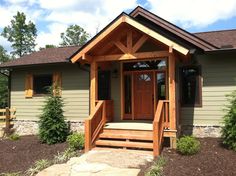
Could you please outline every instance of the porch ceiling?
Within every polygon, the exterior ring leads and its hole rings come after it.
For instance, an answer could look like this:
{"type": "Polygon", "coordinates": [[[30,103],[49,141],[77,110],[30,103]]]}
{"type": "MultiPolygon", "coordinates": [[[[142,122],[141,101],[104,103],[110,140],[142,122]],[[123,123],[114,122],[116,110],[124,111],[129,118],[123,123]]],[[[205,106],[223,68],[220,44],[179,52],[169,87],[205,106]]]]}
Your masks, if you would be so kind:
{"type": "MultiPolygon", "coordinates": [[[[169,50],[166,48],[172,48],[182,54],[187,55],[189,51],[188,49],[167,38],[156,32],[150,29],[136,21],[124,13],[118,17],[115,21],[109,25],[89,42],[71,58],[72,64],[80,60],[84,60],[91,61],[92,57],[101,55],[105,53],[108,55],[115,55],[119,56],[123,54],[128,58],[136,58],[135,54],[144,44],[148,42],[151,43],[155,43],[154,45],[160,47],[154,51],[158,51],[169,50]]],[[[150,53],[146,52],[146,54],[152,54],[150,53]]]]}

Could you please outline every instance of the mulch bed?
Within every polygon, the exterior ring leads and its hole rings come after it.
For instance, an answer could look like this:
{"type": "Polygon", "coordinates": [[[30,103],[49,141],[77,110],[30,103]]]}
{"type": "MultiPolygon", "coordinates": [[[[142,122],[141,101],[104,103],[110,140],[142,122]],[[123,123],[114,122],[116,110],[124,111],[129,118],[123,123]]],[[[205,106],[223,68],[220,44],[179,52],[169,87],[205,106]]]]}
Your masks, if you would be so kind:
{"type": "Polygon", "coordinates": [[[67,147],[66,143],[57,144],[53,145],[41,144],[36,136],[24,136],[19,139],[20,140],[14,141],[13,141],[6,139],[0,139],[0,173],[25,172],[28,169],[33,165],[35,161],[42,159],[53,159],[54,155],[55,155],[59,152],[63,152],[67,147]]]}
{"type": "MultiPolygon", "coordinates": [[[[214,138],[202,138],[204,139],[199,139],[201,143],[201,150],[198,154],[190,156],[183,156],[179,154],[174,150],[170,150],[166,148],[162,153],[162,154],[167,161],[164,167],[164,176],[202,176],[200,175],[208,176],[236,176],[236,152],[229,150],[225,148],[221,145],[221,140],[214,138]]],[[[151,164],[142,168],[142,176],[147,171],[151,164]]]]}

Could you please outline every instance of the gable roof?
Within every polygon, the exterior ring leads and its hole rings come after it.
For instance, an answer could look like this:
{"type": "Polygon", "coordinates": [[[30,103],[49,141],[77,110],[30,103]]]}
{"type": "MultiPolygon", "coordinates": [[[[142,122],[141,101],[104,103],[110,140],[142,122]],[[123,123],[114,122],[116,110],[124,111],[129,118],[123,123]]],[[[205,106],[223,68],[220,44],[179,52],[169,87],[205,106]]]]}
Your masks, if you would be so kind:
{"type": "Polygon", "coordinates": [[[185,55],[187,55],[189,51],[189,49],[173,40],[172,40],[158,32],[148,27],[141,23],[140,23],[134,18],[125,13],[122,13],[110,23],[87,43],[77,51],[71,59],[72,63],[74,63],[80,59],[86,59],[85,54],[90,50],[106,37],[108,34],[112,32],[119,26],[123,23],[126,23],[135,28],[139,30],[145,34],[163,43],[172,48],[185,55]]]}
{"type": "Polygon", "coordinates": [[[154,14],[147,10],[139,6],[138,5],[129,15],[131,16],[138,19],[140,16],[146,20],[148,20],[158,26],[172,34],[173,34],[182,39],[204,50],[205,51],[217,49],[219,48],[213,44],[208,42],[201,38],[184,30],[173,24],[154,14]]]}
{"type": "Polygon", "coordinates": [[[210,43],[211,43],[219,48],[223,49],[230,48],[235,48],[236,50],[236,29],[231,29],[233,30],[226,30],[216,31],[202,32],[198,33],[194,33],[194,35],[207,41],[210,43]]]}
{"type": "Polygon", "coordinates": [[[22,56],[22,57],[18,59],[12,60],[8,62],[0,64],[0,68],[10,68],[20,66],[36,65],[45,64],[62,63],[66,63],[70,62],[69,58],[81,47],[77,46],[66,46],[68,47],[51,48],[43,49],[39,51],[31,53],[32,54],[22,56]]]}

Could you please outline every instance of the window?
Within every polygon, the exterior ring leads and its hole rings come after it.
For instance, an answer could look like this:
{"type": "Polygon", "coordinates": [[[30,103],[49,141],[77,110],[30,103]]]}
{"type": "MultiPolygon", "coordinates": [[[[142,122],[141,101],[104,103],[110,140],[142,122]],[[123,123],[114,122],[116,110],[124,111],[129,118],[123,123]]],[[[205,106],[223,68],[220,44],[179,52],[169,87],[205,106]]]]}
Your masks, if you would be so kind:
{"type": "Polygon", "coordinates": [[[110,89],[111,84],[110,79],[110,71],[99,71],[98,74],[98,99],[101,100],[110,100],[111,88],[110,89]]]}
{"type": "Polygon", "coordinates": [[[185,106],[201,106],[201,72],[200,66],[186,66],[181,68],[181,82],[182,80],[181,87],[181,95],[182,105],[185,106]]]}
{"type": "Polygon", "coordinates": [[[151,61],[146,61],[134,62],[130,62],[124,63],[123,68],[124,71],[128,71],[141,70],[162,70],[166,68],[166,61],[164,60],[153,60],[151,61]]]}
{"type": "Polygon", "coordinates": [[[33,78],[33,88],[34,94],[48,94],[48,89],[51,85],[52,87],[53,77],[51,74],[46,74],[48,75],[34,75],[33,78]]]}

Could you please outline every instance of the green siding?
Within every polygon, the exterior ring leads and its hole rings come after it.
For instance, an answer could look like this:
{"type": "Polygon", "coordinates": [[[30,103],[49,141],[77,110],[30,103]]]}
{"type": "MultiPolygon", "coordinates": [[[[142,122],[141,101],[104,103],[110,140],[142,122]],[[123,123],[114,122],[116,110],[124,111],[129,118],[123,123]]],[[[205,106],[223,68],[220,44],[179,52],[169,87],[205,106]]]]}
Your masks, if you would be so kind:
{"type": "Polygon", "coordinates": [[[111,65],[113,65],[113,71],[115,68],[118,72],[118,76],[117,77],[111,76],[111,98],[114,102],[114,120],[116,121],[120,121],[121,117],[120,118],[121,114],[121,100],[120,96],[121,98],[120,85],[120,64],[119,62],[115,62],[111,65]]]}
{"type": "Polygon", "coordinates": [[[22,120],[37,120],[39,116],[42,111],[41,110],[42,106],[44,105],[45,97],[41,97],[25,98],[24,86],[25,84],[25,76],[28,71],[34,74],[52,73],[58,71],[62,73],[62,97],[64,100],[65,105],[64,108],[64,114],[67,119],[72,120],[81,120],[88,117],[89,113],[89,73],[83,70],[79,69],[77,65],[64,65],[52,66],[35,67],[24,69],[18,69],[13,71],[12,75],[12,79],[11,86],[12,84],[11,99],[11,107],[15,107],[17,110],[17,119],[22,120]]]}
{"type": "Polygon", "coordinates": [[[189,108],[185,107],[181,107],[181,125],[221,125],[222,119],[225,113],[223,110],[227,103],[227,99],[225,95],[229,94],[234,90],[236,90],[236,68],[235,70],[236,62],[236,56],[228,54],[214,54],[206,56],[199,56],[197,59],[198,63],[202,66],[202,75],[203,79],[202,96],[202,107],[189,108]]]}

